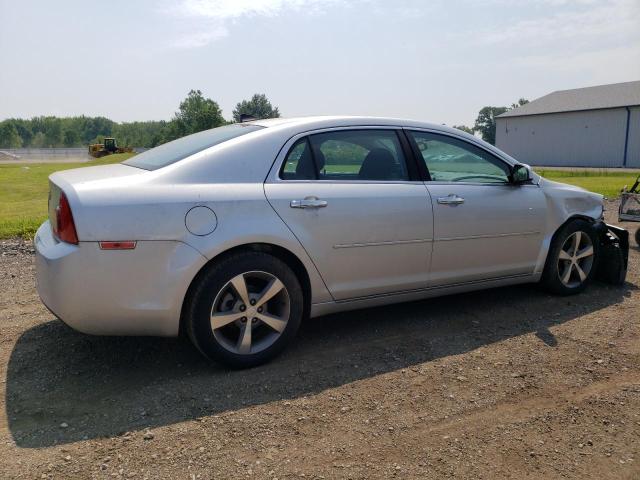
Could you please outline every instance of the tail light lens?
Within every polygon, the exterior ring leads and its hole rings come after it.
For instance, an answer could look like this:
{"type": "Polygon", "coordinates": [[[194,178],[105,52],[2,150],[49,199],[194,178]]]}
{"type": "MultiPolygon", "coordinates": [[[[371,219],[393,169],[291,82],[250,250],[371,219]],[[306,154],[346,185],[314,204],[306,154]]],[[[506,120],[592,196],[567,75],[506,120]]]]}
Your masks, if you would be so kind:
{"type": "Polygon", "coordinates": [[[53,232],[56,237],[61,241],[73,244],[78,244],[78,239],[71,209],[67,198],[64,192],[61,191],[59,197],[58,203],[55,209],[55,222],[52,222],[53,232]]]}

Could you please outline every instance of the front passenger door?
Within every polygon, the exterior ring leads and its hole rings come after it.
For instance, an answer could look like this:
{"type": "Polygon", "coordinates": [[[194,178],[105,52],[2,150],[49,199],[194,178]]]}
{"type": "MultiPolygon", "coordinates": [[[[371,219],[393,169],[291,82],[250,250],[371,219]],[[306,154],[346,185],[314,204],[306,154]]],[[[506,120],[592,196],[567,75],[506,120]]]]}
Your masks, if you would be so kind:
{"type": "Polygon", "coordinates": [[[444,285],[477,281],[512,276],[532,274],[540,251],[544,228],[546,203],[540,188],[533,184],[515,185],[509,182],[510,167],[506,162],[484,149],[458,137],[427,131],[410,131],[409,134],[429,173],[430,179],[425,182],[432,199],[434,222],[434,238],[431,269],[431,285],[444,285]]]}

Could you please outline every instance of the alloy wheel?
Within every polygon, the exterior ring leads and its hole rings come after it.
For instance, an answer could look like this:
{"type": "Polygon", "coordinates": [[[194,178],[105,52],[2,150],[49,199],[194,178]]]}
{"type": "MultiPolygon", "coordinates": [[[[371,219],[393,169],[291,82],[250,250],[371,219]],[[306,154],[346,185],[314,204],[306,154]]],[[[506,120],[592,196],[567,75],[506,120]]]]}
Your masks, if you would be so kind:
{"type": "Polygon", "coordinates": [[[288,292],[282,281],[270,273],[259,271],[251,271],[237,275],[227,282],[217,294],[212,306],[211,315],[211,326],[215,339],[226,349],[233,353],[242,355],[255,354],[273,345],[285,330],[289,319],[291,304],[288,292]]]}
{"type": "Polygon", "coordinates": [[[557,270],[561,283],[569,288],[574,288],[582,284],[587,278],[593,266],[594,258],[594,247],[591,238],[587,233],[580,231],[576,231],[569,236],[565,241],[559,253],[557,270]]]}

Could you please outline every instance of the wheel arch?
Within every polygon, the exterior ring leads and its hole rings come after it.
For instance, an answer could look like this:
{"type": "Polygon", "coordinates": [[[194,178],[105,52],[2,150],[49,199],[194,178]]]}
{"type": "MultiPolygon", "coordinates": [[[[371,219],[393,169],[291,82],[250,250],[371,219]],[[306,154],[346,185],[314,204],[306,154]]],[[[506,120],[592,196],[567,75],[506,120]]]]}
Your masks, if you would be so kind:
{"type": "Polygon", "coordinates": [[[549,238],[549,239],[545,246],[544,261],[542,262],[540,272],[542,273],[546,267],[549,257],[550,248],[553,243],[562,229],[567,225],[572,222],[578,220],[582,220],[592,224],[594,224],[599,220],[587,215],[576,213],[566,218],[564,222],[557,227],[549,238]]]}
{"type": "Polygon", "coordinates": [[[598,220],[586,215],[577,213],[571,215],[560,225],[556,228],[551,237],[551,242],[553,242],[558,234],[565,226],[574,221],[578,220],[582,220],[592,224],[595,224],[598,220]]]}
{"type": "Polygon", "coordinates": [[[311,304],[312,295],[311,280],[308,272],[302,261],[293,253],[289,250],[281,246],[270,243],[255,242],[234,246],[218,254],[205,263],[200,269],[191,281],[182,302],[179,326],[180,335],[185,334],[185,315],[186,307],[192,296],[195,287],[208,269],[215,263],[228,256],[243,252],[260,252],[267,253],[277,258],[287,264],[293,271],[300,283],[303,293],[303,300],[304,308],[303,319],[309,317],[311,304]]]}

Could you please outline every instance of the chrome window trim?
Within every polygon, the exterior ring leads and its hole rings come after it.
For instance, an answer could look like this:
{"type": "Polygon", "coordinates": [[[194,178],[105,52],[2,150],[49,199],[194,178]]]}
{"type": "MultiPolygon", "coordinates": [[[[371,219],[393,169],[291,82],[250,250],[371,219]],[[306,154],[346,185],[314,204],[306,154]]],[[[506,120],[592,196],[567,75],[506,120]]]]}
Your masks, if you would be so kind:
{"type": "Polygon", "coordinates": [[[511,188],[534,187],[539,188],[539,184],[532,183],[520,184],[516,185],[509,183],[497,183],[491,182],[487,183],[475,182],[457,182],[433,181],[429,181],[425,180],[423,183],[428,187],[430,186],[443,185],[451,186],[454,185],[477,186],[507,187],[511,188]]]}

